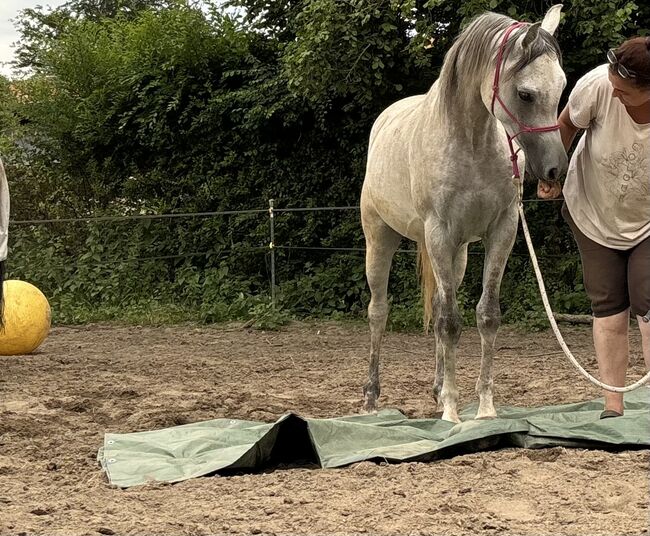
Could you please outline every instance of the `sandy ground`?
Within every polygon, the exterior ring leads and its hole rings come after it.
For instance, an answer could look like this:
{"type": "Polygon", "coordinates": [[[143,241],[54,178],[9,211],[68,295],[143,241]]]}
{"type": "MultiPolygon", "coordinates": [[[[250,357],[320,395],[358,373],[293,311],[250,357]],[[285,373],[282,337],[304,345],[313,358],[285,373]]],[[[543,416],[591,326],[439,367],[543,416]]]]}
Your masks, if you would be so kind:
{"type": "MultiPolygon", "coordinates": [[[[323,323],[293,325],[280,332],[249,331],[238,327],[126,327],[102,325],[54,329],[36,355],[0,358],[0,534],[94,535],[129,534],[197,535],[243,533],[341,534],[354,533],[383,534],[637,535],[649,533],[649,451],[608,452],[558,448],[538,450],[509,449],[468,455],[429,464],[379,465],[367,462],[341,469],[289,468],[246,474],[195,479],[174,485],[154,484],[122,490],[109,486],[95,459],[105,432],[132,432],[222,417],[272,421],[288,410],[310,417],[329,417],[358,413],[367,367],[367,332],[365,327],[323,323]]],[[[575,373],[559,350],[550,332],[529,334],[505,328],[496,342],[500,348],[496,362],[496,403],[535,406],[592,399],[600,394],[575,373]]],[[[431,417],[433,412],[430,394],[434,371],[431,339],[420,335],[392,333],[385,340],[382,369],[382,407],[396,407],[412,417],[431,417]]],[[[458,374],[462,405],[472,401],[480,350],[477,331],[467,328],[461,339],[458,374]]],[[[567,341],[586,368],[596,371],[589,328],[564,328],[567,341]]],[[[633,378],[638,378],[643,368],[638,335],[632,339],[633,378]]]]}

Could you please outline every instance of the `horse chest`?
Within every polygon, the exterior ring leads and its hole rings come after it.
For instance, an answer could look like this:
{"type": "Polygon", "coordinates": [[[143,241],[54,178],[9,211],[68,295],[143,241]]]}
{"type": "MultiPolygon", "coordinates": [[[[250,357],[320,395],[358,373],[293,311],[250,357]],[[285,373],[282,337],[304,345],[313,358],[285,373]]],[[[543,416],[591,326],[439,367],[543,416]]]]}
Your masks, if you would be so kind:
{"type": "Polygon", "coordinates": [[[487,235],[492,225],[517,209],[514,201],[516,193],[513,187],[501,185],[492,185],[488,187],[465,190],[462,194],[458,193],[440,196],[437,200],[433,201],[433,208],[430,212],[430,222],[435,220],[447,228],[449,232],[463,242],[471,242],[479,240],[487,235]]]}

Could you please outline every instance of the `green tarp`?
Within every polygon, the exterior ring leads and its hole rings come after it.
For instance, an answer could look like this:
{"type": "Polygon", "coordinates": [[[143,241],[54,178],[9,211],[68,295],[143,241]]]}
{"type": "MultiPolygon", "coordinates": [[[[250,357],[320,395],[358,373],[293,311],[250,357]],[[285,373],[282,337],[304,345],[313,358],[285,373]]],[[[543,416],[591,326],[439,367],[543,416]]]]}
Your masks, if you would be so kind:
{"type": "Polygon", "coordinates": [[[251,471],[280,464],[303,464],[331,468],[366,460],[397,462],[404,461],[430,461],[475,451],[505,447],[539,448],[556,446],[607,449],[650,448],[650,388],[644,387],[625,395],[626,412],[624,417],[599,420],[603,399],[573,404],[535,408],[498,407],[499,419],[474,421],[476,405],[466,408],[461,414],[462,423],[456,425],[437,419],[409,419],[397,410],[386,409],[377,414],[325,419],[307,419],[288,413],[274,423],[219,419],[153,431],[122,434],[106,434],[103,447],[99,450],[98,458],[111,483],[121,487],[128,487],[151,481],[176,482],[217,472],[251,471]]]}

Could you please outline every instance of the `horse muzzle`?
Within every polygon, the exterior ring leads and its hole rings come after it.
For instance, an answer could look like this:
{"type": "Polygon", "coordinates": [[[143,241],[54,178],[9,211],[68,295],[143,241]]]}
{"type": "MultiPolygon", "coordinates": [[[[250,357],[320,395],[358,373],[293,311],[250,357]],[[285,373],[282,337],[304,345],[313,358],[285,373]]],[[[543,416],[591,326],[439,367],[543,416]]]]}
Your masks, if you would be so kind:
{"type": "Polygon", "coordinates": [[[537,190],[537,196],[542,199],[554,199],[560,196],[562,189],[562,185],[559,180],[551,181],[547,181],[542,179],[538,179],[537,190]]]}

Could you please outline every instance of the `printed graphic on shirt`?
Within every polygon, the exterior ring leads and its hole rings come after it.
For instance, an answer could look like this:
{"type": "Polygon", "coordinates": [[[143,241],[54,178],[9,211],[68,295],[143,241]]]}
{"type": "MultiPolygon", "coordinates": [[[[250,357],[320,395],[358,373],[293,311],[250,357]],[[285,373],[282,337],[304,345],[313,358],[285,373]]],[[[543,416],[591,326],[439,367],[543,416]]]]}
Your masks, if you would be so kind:
{"type": "Polygon", "coordinates": [[[650,198],[650,168],[647,155],[644,154],[644,146],[640,143],[633,143],[631,149],[627,148],[611,154],[604,162],[604,166],[607,170],[607,190],[618,198],[619,203],[623,203],[628,196],[633,196],[635,201],[646,198],[650,198]]]}

